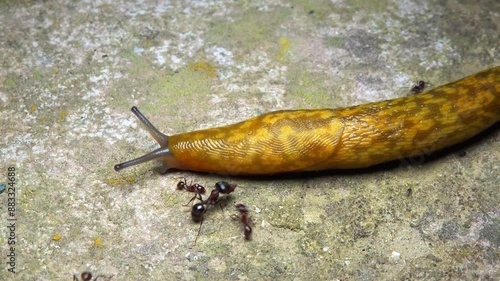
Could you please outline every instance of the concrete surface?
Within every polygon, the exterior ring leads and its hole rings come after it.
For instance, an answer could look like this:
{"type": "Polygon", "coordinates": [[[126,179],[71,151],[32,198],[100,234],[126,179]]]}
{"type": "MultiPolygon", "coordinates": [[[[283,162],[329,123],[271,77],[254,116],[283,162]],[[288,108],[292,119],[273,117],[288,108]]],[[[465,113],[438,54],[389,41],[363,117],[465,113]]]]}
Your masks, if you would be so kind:
{"type": "MultiPolygon", "coordinates": [[[[407,95],[417,80],[426,80],[434,87],[499,64],[500,5],[498,1],[336,1],[116,1],[58,1],[0,1],[0,107],[2,175],[7,175],[9,166],[16,168],[16,276],[8,272],[9,232],[4,226],[1,237],[0,280],[68,280],[86,270],[103,280],[499,280],[500,217],[499,196],[500,133],[497,126],[466,144],[442,153],[423,164],[420,158],[362,171],[340,171],[265,178],[233,178],[184,172],[160,175],[157,161],[116,173],[112,165],[141,155],[158,147],[129,111],[136,104],[164,134],[171,134],[222,125],[279,109],[340,107],[407,95]],[[223,209],[217,207],[207,214],[197,244],[193,245],[199,226],[190,220],[189,207],[182,206],[191,196],[174,188],[182,176],[211,188],[217,180],[235,181],[239,186],[223,209]],[[252,242],[244,241],[241,223],[233,219],[235,202],[248,205],[254,230],[252,242]]],[[[8,225],[7,192],[0,195],[2,223],[8,225]]]]}

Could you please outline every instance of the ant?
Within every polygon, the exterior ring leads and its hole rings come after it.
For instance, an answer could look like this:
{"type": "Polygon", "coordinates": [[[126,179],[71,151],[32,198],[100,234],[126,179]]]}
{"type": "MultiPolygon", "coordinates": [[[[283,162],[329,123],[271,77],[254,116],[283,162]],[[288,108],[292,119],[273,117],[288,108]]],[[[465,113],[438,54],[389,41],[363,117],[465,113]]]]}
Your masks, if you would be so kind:
{"type": "Polygon", "coordinates": [[[237,185],[236,184],[232,184],[222,181],[220,181],[215,184],[215,189],[212,190],[210,195],[208,199],[203,201],[204,200],[201,200],[204,205],[210,204],[214,206],[218,199],[220,194],[229,194],[233,192],[237,185]]]}
{"type": "Polygon", "coordinates": [[[251,240],[252,228],[249,226],[248,221],[248,214],[249,212],[244,204],[238,204],[235,206],[237,211],[241,214],[241,220],[244,226],[244,232],[245,238],[247,241],[251,240]]]}
{"type": "Polygon", "coordinates": [[[215,189],[212,190],[209,196],[206,200],[203,200],[200,195],[198,199],[202,202],[198,203],[193,206],[191,213],[193,221],[197,222],[202,220],[204,213],[208,210],[208,206],[215,205],[219,198],[220,194],[229,194],[233,192],[237,186],[236,184],[232,184],[222,181],[215,183],[215,189]]]}
{"type": "Polygon", "coordinates": [[[177,183],[177,190],[186,190],[186,191],[195,193],[195,195],[191,198],[189,202],[182,206],[186,206],[191,202],[195,200],[197,196],[201,199],[201,195],[206,193],[206,188],[201,185],[197,183],[192,184],[188,184],[185,177],[183,180],[182,180],[177,183]]]}
{"type": "Polygon", "coordinates": [[[418,94],[423,92],[426,86],[426,82],[419,80],[410,90],[412,94],[418,94]]]}
{"type": "MultiPolygon", "coordinates": [[[[82,272],[80,276],[82,281],[91,281],[93,276],[92,273],[88,272],[82,272]]],[[[109,280],[113,277],[113,275],[109,276],[99,275],[92,280],[96,281],[100,278],[106,279],[109,280]]],[[[77,276],[75,275],[73,275],[73,281],[79,281],[77,276]]]]}
{"type": "Polygon", "coordinates": [[[204,215],[209,208],[211,206],[215,205],[218,201],[220,194],[229,194],[233,192],[237,186],[236,184],[232,184],[222,181],[220,181],[215,184],[215,189],[212,190],[208,198],[205,200],[202,199],[201,194],[198,194],[200,202],[193,205],[191,212],[192,220],[196,222],[200,222],[200,226],[195,240],[195,244],[200,233],[203,222],[204,215]]]}
{"type": "Polygon", "coordinates": [[[206,211],[210,205],[215,205],[219,198],[220,194],[229,194],[233,192],[237,186],[236,184],[232,184],[222,181],[220,181],[215,184],[215,189],[212,190],[209,196],[206,200],[203,200],[200,195],[198,199],[202,202],[194,205],[191,212],[193,221],[197,222],[201,220],[203,215],[206,211]]]}

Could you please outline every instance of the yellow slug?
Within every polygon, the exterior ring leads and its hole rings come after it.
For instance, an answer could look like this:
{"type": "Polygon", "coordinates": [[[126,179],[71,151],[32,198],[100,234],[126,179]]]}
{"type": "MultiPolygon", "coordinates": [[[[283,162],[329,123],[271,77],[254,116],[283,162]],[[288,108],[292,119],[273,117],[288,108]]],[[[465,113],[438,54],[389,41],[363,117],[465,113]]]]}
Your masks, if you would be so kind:
{"type": "Polygon", "coordinates": [[[500,120],[500,67],[494,67],[423,93],[390,100],[337,109],[297,110],[289,110],[272,112],[238,123],[226,126],[168,136],[161,133],[133,106],[132,111],[147,127],[149,132],[161,147],[155,151],[133,160],[114,166],[116,171],[154,159],[164,160],[164,172],[171,168],[233,175],[240,174],[250,175],[333,169],[345,169],[366,167],[397,159],[424,154],[464,141],[489,127],[500,120]]]}

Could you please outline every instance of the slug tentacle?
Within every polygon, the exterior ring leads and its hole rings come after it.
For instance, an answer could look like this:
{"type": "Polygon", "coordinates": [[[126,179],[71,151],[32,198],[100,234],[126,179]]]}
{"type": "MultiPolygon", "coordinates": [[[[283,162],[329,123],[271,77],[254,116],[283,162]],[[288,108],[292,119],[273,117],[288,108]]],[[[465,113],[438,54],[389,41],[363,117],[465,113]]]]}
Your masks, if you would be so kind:
{"type": "Polygon", "coordinates": [[[164,147],[168,146],[168,142],[169,138],[168,136],[162,133],[140,112],[138,108],[134,106],[134,107],[131,108],[131,110],[137,117],[146,127],[151,136],[159,143],[161,147],[164,147]]]}
{"type": "Polygon", "coordinates": [[[130,109],[137,117],[146,127],[151,136],[160,144],[160,148],[152,152],[138,158],[122,163],[118,164],[114,166],[115,172],[131,166],[144,163],[151,160],[158,159],[163,159],[164,163],[161,172],[164,173],[169,169],[175,167],[175,159],[173,158],[169,148],[169,136],[162,133],[140,112],[138,108],[134,106],[130,109]],[[172,166],[168,165],[172,163],[172,166]]]}
{"type": "MultiPolygon", "coordinates": [[[[122,163],[118,164],[114,166],[115,171],[119,171],[125,168],[150,161],[150,160],[161,159],[167,157],[172,157],[171,153],[168,147],[160,147],[160,148],[138,158],[122,163]]],[[[162,171],[164,171],[162,173],[168,169],[168,167],[164,167],[162,171]]]]}
{"type": "Polygon", "coordinates": [[[429,154],[435,151],[466,140],[500,121],[500,67],[495,67],[422,93],[400,98],[338,109],[292,110],[272,112],[238,123],[221,127],[167,136],[158,131],[137,108],[133,106],[132,111],[147,128],[152,137],[160,144],[161,148],[136,159],[115,166],[115,171],[154,159],[161,159],[164,163],[162,173],[171,168],[224,174],[265,175],[287,172],[360,168],[398,159],[429,154]]]}

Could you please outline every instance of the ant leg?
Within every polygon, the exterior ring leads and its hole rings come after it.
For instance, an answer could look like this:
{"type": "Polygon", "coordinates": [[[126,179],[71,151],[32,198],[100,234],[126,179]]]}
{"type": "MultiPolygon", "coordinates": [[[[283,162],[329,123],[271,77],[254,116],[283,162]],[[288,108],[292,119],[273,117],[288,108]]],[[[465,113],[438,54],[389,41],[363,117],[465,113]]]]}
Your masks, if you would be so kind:
{"type": "Polygon", "coordinates": [[[199,229],[194,242],[194,246],[196,246],[197,240],[197,239],[199,236],[201,232],[202,225],[204,220],[204,217],[201,217],[201,220],[199,229]]]}
{"type": "Polygon", "coordinates": [[[181,205],[185,207],[186,206],[190,203],[196,199],[200,199],[199,200],[203,202],[201,195],[201,194],[198,193],[196,194],[190,199],[188,203],[181,205]],[[197,197],[198,195],[198,198],[197,197]]]}

